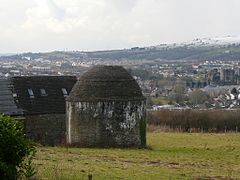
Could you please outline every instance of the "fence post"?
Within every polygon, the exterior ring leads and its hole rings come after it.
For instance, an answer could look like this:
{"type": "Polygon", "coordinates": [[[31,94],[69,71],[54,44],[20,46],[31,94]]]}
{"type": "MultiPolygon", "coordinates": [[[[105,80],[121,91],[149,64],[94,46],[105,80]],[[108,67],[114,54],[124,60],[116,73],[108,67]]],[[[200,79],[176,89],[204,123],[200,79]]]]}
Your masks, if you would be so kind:
{"type": "Polygon", "coordinates": [[[93,179],[92,174],[89,174],[88,176],[88,180],[92,180],[93,179]]]}

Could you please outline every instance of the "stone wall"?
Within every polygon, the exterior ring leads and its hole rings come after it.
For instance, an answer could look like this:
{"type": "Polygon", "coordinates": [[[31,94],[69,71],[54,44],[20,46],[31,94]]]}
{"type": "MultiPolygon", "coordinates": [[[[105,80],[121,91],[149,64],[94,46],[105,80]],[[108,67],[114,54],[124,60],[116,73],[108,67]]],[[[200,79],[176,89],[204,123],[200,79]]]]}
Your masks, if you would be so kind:
{"type": "Polygon", "coordinates": [[[36,142],[46,146],[54,146],[63,145],[65,142],[66,122],[66,115],[64,114],[46,114],[42,115],[28,115],[25,117],[24,124],[25,132],[28,137],[36,142]]]}
{"type": "Polygon", "coordinates": [[[66,106],[67,118],[67,141],[69,144],[81,147],[145,147],[146,143],[146,117],[145,100],[140,101],[117,101],[95,102],[67,102],[66,106]]]}

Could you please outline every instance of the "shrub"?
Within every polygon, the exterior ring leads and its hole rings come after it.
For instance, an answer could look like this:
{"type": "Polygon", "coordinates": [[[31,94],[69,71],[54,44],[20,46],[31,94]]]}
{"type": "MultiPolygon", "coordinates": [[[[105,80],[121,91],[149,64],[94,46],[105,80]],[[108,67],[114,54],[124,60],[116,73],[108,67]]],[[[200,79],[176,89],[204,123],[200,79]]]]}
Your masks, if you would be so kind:
{"type": "Polygon", "coordinates": [[[184,110],[170,110],[164,109],[162,110],[150,112],[148,114],[148,123],[149,125],[160,126],[168,126],[170,129],[175,130],[179,130],[189,132],[189,131],[206,132],[215,132],[236,131],[240,132],[240,111],[238,110],[188,110],[190,109],[184,110]]]}
{"type": "Polygon", "coordinates": [[[35,153],[35,148],[32,142],[25,137],[21,123],[8,116],[2,115],[0,115],[0,176],[2,180],[10,180],[21,179],[19,178],[24,177],[28,178],[34,175],[35,171],[32,165],[32,159],[35,153]]]}

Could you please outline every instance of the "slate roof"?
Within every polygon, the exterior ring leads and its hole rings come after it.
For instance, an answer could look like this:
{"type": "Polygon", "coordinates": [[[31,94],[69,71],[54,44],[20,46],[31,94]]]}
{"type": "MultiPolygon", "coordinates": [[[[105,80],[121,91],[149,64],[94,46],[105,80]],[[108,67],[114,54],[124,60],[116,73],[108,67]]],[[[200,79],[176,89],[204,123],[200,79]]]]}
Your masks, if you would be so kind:
{"type": "Polygon", "coordinates": [[[95,66],[87,72],[83,74],[74,86],[67,100],[67,101],[78,102],[104,101],[113,100],[141,100],[145,99],[137,82],[123,67],[119,66],[95,66]]]}
{"type": "Polygon", "coordinates": [[[16,106],[12,91],[12,87],[11,80],[7,78],[0,78],[0,113],[2,113],[10,115],[22,115],[23,113],[23,111],[19,108],[16,106]]]}
{"type": "Polygon", "coordinates": [[[76,76],[34,76],[30,77],[26,76],[27,77],[13,77],[9,79],[0,79],[0,113],[3,113],[11,115],[32,114],[44,114],[61,113],[65,113],[65,98],[70,92],[77,80],[76,76]],[[63,94],[67,92],[68,94],[63,94]]]}
{"type": "Polygon", "coordinates": [[[65,91],[69,94],[72,88],[77,80],[75,76],[33,76],[31,77],[13,77],[12,81],[13,85],[13,92],[17,94],[17,106],[23,110],[24,114],[42,114],[61,113],[65,113],[65,96],[63,91],[65,91]],[[46,94],[44,94],[40,91],[45,91],[46,94]],[[32,91],[33,95],[28,91],[32,91]]]}

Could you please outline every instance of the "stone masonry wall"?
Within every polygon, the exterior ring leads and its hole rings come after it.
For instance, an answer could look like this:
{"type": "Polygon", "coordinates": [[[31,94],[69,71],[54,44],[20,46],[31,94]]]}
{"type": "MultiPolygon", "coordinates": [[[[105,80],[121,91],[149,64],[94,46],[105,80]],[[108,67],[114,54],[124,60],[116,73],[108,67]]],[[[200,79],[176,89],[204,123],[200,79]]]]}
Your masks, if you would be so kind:
{"type": "Polygon", "coordinates": [[[24,121],[24,126],[26,135],[31,139],[43,145],[50,146],[54,146],[63,145],[65,141],[66,123],[66,115],[64,114],[45,114],[43,115],[27,115],[25,120],[24,121]]]}
{"type": "Polygon", "coordinates": [[[82,147],[94,146],[99,147],[145,147],[146,143],[146,121],[145,104],[145,100],[141,101],[117,101],[95,102],[67,102],[66,106],[67,110],[67,122],[66,126],[67,130],[67,139],[68,143],[74,145],[82,147]]]}

